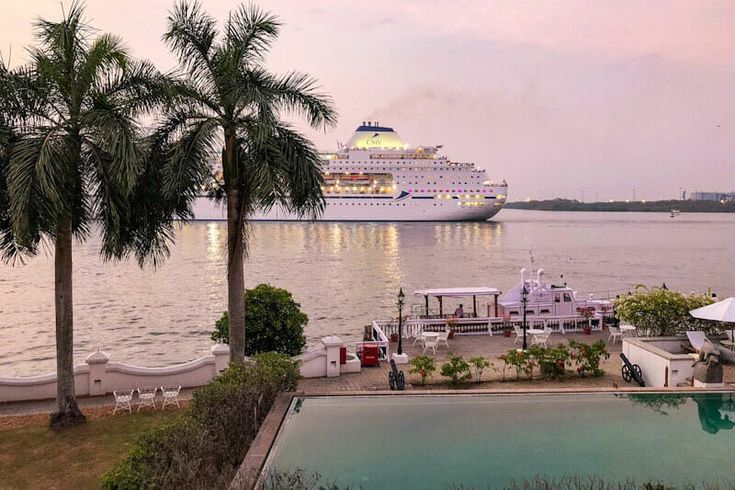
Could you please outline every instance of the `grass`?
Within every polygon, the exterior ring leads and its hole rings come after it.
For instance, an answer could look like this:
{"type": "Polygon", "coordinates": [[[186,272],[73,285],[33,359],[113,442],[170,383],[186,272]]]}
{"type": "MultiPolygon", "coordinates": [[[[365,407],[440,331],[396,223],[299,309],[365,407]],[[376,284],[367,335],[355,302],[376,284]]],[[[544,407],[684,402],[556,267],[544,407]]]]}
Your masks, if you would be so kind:
{"type": "Polygon", "coordinates": [[[142,412],[91,420],[81,426],[67,429],[59,432],[36,426],[0,431],[0,488],[23,488],[76,489],[99,488],[100,477],[126,455],[137,435],[171,417],[176,412],[142,412]]]}

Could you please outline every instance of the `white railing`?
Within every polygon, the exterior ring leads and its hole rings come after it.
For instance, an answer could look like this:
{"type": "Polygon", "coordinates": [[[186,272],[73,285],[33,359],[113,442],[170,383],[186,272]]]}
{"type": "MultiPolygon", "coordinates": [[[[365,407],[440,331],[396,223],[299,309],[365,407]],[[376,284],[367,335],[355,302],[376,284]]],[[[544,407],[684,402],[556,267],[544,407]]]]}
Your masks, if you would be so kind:
{"type": "Polygon", "coordinates": [[[363,345],[368,344],[378,345],[379,349],[379,358],[386,360],[390,358],[390,342],[388,336],[386,335],[385,328],[391,324],[391,321],[376,321],[378,320],[372,322],[371,329],[372,340],[368,340],[361,342],[356,342],[355,347],[358,352],[363,345]]]}
{"type": "MultiPolygon", "coordinates": [[[[523,326],[523,319],[515,318],[507,320],[500,317],[487,317],[483,318],[465,318],[457,319],[435,318],[431,319],[409,318],[403,321],[402,326],[403,338],[411,338],[423,331],[433,331],[438,332],[446,330],[448,326],[457,335],[493,335],[502,333],[505,327],[523,326]]],[[[526,321],[527,328],[543,329],[547,327],[551,328],[553,332],[565,333],[582,331],[590,325],[588,320],[575,315],[547,318],[529,317],[526,321]]],[[[386,339],[392,334],[398,334],[398,320],[385,321],[377,320],[372,323],[374,329],[379,330],[386,339]]],[[[597,323],[591,326],[592,330],[600,331],[603,327],[603,319],[597,318],[597,323]]]]}

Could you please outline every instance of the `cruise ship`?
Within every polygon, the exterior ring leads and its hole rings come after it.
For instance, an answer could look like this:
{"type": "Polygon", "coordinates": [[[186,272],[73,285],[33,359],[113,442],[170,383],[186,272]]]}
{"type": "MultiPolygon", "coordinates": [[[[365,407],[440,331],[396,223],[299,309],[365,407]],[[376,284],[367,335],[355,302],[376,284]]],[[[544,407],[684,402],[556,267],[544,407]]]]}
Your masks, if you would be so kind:
{"type": "MultiPolygon", "coordinates": [[[[506,182],[496,183],[489,179],[486,171],[472,163],[453,162],[440,152],[442,146],[408,146],[393,128],[381,126],[378,122],[365,122],[355,130],[349,141],[334,152],[323,154],[323,192],[326,203],[324,211],[317,219],[331,221],[487,221],[501,210],[506,201],[507,187],[506,182]]],[[[195,206],[195,220],[225,220],[225,210],[206,197],[199,197],[195,206]]],[[[256,213],[250,219],[284,221],[311,219],[297,216],[278,206],[265,213],[256,213]]]]}

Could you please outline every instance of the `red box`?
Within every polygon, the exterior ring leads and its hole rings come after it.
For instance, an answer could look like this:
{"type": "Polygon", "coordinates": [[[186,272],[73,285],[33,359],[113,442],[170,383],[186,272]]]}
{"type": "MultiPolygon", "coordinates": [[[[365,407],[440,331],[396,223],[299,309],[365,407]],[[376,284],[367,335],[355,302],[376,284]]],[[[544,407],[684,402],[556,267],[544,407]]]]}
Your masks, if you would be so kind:
{"type": "Polygon", "coordinates": [[[378,345],[374,344],[365,344],[362,349],[361,366],[379,366],[379,349],[378,345]]]}
{"type": "Polygon", "coordinates": [[[340,347],[340,365],[344,365],[346,364],[347,352],[347,348],[345,347],[340,347]]]}

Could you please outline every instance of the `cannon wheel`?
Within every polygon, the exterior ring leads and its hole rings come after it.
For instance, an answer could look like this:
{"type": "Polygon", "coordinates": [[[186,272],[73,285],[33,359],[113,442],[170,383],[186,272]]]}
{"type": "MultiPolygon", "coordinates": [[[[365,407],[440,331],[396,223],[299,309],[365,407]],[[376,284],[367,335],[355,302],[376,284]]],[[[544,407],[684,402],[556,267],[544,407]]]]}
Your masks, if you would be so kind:
{"type": "MultiPolygon", "coordinates": [[[[625,382],[630,382],[632,379],[632,375],[627,365],[623,365],[622,368],[622,377],[625,382]]],[[[640,372],[640,367],[638,367],[638,371],[640,372]]]]}
{"type": "Polygon", "coordinates": [[[639,365],[638,364],[634,364],[633,367],[633,369],[635,373],[637,376],[637,378],[642,379],[642,371],[639,365]]]}
{"type": "Polygon", "coordinates": [[[400,371],[398,375],[398,388],[399,390],[403,390],[405,387],[405,377],[403,371],[400,371]]]}
{"type": "Polygon", "coordinates": [[[389,372],[389,385],[391,390],[395,390],[396,388],[396,380],[392,372],[389,372]]]}

